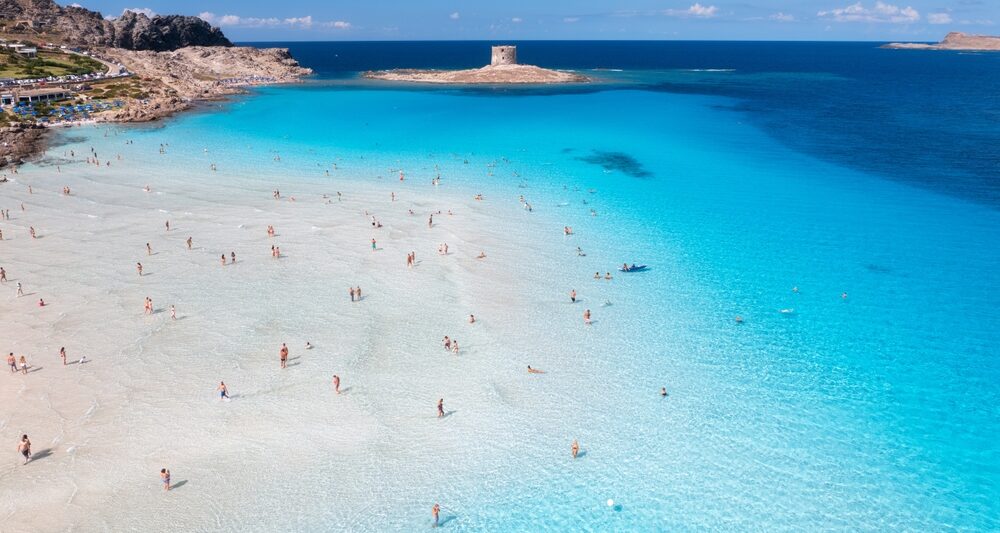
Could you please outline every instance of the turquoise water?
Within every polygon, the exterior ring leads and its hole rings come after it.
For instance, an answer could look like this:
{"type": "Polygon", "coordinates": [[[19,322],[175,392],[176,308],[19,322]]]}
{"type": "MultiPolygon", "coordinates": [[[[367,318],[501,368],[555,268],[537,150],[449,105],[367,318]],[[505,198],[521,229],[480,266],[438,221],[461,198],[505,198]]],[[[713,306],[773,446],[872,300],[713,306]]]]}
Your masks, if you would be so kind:
{"type": "MultiPolygon", "coordinates": [[[[523,193],[539,214],[575,228],[558,262],[521,265],[528,280],[541,271],[567,281],[516,297],[525,313],[537,313],[536,328],[511,341],[512,346],[574,351],[581,371],[559,387],[551,405],[513,405],[516,421],[490,461],[467,460],[459,442],[440,472],[420,481],[443,487],[450,529],[495,531],[752,529],[759,530],[995,530],[1000,528],[1000,372],[996,363],[1000,293],[1000,212],[986,204],[906,184],[795,150],[763,130],[734,98],[637,89],[592,92],[492,93],[376,87],[365,83],[320,81],[306,86],[268,88],[215,109],[129,132],[138,144],[168,143],[173,164],[217,164],[223,172],[250,176],[278,170],[297,179],[335,184],[365,178],[394,180],[402,167],[410,180],[428,181],[439,172],[445,185],[513,201],[523,193]],[[540,302],[562,297],[570,286],[589,291],[594,270],[604,271],[625,261],[651,265],[648,273],[620,275],[598,293],[613,302],[583,339],[555,329],[540,302]],[[546,438],[555,427],[579,436],[586,454],[572,470],[535,451],[534,431],[546,438]],[[656,395],[662,385],[671,392],[665,400],[656,395]]],[[[307,522],[298,528],[404,529],[426,520],[428,504],[408,502],[343,523],[307,522]]],[[[119,140],[81,131],[75,141],[111,153],[119,140]]],[[[378,493],[404,490],[406,479],[366,479],[378,493]]],[[[206,171],[185,179],[219,179],[206,171]]],[[[158,154],[146,153],[144,163],[155,164],[158,154]]]]}

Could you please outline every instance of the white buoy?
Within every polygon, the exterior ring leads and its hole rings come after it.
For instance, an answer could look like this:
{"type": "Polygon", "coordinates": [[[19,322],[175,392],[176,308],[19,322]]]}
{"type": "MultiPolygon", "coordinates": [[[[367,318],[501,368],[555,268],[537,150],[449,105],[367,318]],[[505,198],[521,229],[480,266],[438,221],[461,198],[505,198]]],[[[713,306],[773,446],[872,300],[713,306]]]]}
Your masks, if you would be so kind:
{"type": "Polygon", "coordinates": [[[607,502],[607,506],[609,507],[613,507],[614,505],[614,500],[612,499],[608,499],[607,502]]]}

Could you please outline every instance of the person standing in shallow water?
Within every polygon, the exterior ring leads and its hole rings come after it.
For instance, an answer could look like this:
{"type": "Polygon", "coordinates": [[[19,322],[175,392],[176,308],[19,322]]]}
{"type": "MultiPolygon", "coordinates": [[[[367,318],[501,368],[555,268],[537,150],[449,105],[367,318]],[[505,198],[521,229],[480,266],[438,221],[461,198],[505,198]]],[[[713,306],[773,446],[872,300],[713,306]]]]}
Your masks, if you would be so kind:
{"type": "Polygon", "coordinates": [[[440,418],[444,417],[445,411],[444,413],[443,402],[443,398],[438,400],[440,401],[437,403],[438,418],[440,418]]]}
{"type": "Polygon", "coordinates": [[[571,451],[573,459],[577,459],[579,452],[579,446],[578,442],[575,438],[574,440],[571,447],[571,451]]]}
{"type": "Polygon", "coordinates": [[[27,464],[31,459],[31,443],[27,435],[23,434],[21,439],[17,447],[17,451],[23,455],[24,459],[24,463],[22,464],[27,464]]]}
{"type": "Polygon", "coordinates": [[[285,343],[282,343],[282,346],[280,350],[280,368],[285,369],[287,366],[287,362],[289,351],[285,343]]]}
{"type": "Polygon", "coordinates": [[[332,381],[336,394],[340,394],[341,393],[340,388],[340,379],[338,375],[333,375],[333,377],[332,381]]]}
{"type": "Polygon", "coordinates": [[[436,502],[432,508],[432,513],[434,520],[433,527],[438,527],[439,525],[440,505],[436,502]]]}

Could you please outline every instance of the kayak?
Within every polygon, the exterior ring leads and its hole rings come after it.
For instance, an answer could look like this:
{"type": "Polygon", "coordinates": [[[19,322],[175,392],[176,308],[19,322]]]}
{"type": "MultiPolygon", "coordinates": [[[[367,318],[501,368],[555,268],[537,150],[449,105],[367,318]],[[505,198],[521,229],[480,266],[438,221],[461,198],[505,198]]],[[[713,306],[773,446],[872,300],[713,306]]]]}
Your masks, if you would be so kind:
{"type": "Polygon", "coordinates": [[[632,272],[638,272],[647,270],[647,265],[630,265],[627,270],[623,267],[619,267],[618,271],[631,273],[632,272]]]}

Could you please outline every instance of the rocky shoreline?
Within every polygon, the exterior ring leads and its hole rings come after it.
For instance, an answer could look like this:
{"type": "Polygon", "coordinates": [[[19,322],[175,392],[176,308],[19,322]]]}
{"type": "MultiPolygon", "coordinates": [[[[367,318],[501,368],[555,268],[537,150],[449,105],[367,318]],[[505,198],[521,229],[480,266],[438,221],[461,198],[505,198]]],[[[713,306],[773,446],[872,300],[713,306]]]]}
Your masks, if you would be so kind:
{"type": "MultiPolygon", "coordinates": [[[[192,108],[200,102],[222,99],[235,94],[246,93],[246,86],[268,84],[295,83],[312,73],[311,69],[301,67],[285,48],[207,47],[195,46],[166,52],[138,51],[119,49],[102,49],[101,54],[125,65],[140,82],[147,95],[143,99],[126,98],[123,108],[95,115],[95,122],[127,123],[155,121],[192,108]]],[[[0,168],[20,164],[43,152],[46,146],[46,138],[52,129],[41,126],[19,124],[0,130],[0,168]]]]}

